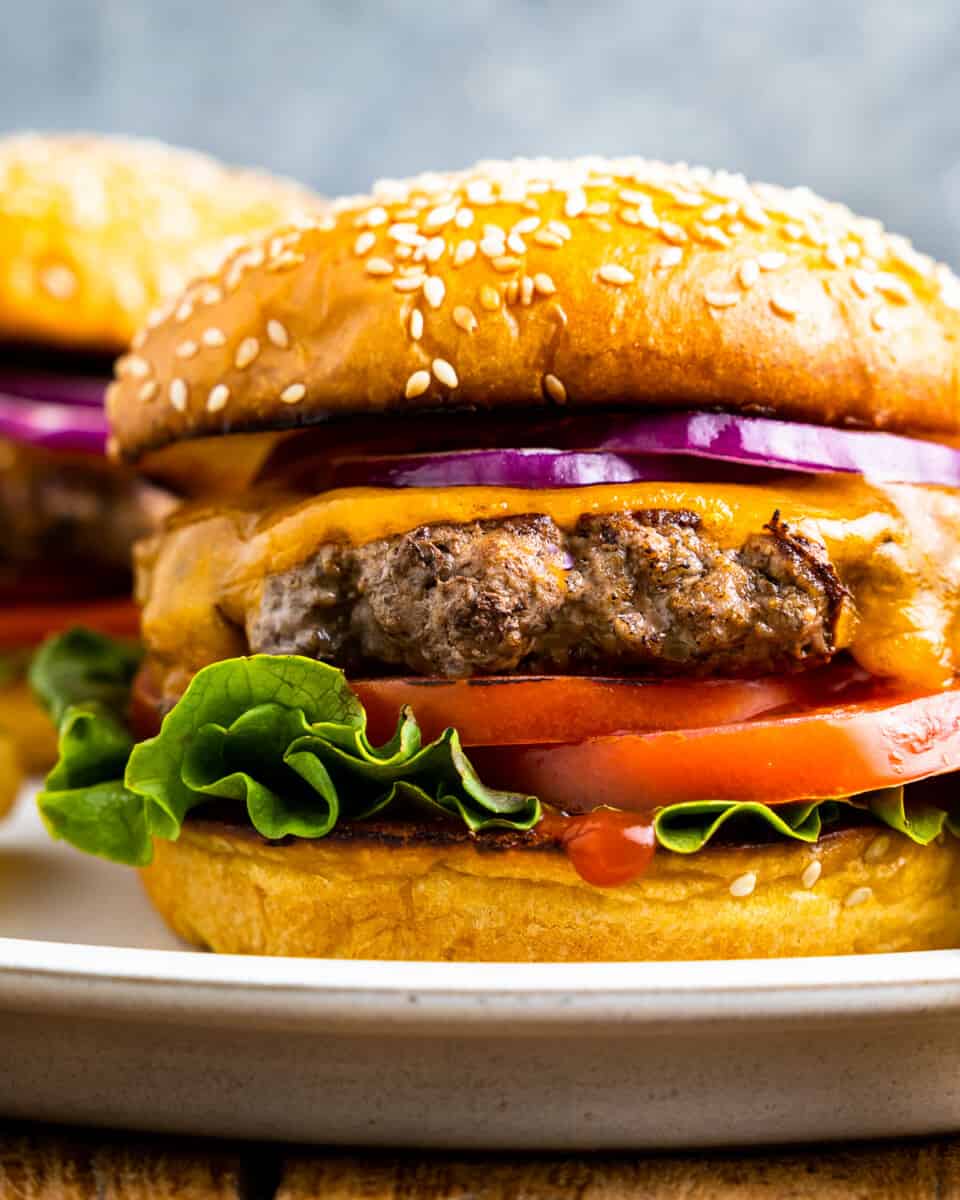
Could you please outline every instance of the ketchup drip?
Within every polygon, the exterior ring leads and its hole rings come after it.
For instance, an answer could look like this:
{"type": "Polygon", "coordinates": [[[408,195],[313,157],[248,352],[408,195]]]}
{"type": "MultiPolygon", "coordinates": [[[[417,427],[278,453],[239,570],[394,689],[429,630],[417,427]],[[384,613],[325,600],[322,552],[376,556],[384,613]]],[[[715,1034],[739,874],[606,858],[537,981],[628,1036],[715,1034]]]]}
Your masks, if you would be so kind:
{"type": "Polygon", "coordinates": [[[651,813],[633,813],[606,808],[599,808],[589,813],[572,817],[545,815],[543,823],[545,830],[556,833],[571,864],[585,881],[595,886],[606,887],[624,884],[641,876],[649,867],[653,859],[656,843],[651,813]]]}

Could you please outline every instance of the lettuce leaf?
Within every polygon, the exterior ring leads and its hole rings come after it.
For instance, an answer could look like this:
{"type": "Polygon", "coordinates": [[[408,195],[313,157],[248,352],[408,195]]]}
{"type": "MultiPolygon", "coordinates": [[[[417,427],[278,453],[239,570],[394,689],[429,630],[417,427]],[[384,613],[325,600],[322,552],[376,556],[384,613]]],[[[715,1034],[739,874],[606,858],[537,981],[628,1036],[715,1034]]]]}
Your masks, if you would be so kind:
{"type": "MultiPolygon", "coordinates": [[[[254,828],[267,838],[326,836],[339,821],[363,819],[400,803],[458,819],[474,832],[500,827],[526,831],[540,821],[541,807],[537,798],[488,788],[478,778],[453,728],[425,747],[412,711],[402,710],[394,737],[380,748],[369,744],[364,709],[339,670],[303,657],[262,655],[219,662],[198,673],[155,737],[135,745],[125,723],[131,684],[139,663],[138,651],[79,629],[47,642],[30,669],[33,687],[59,724],[59,758],[37,799],[50,834],[113,861],[142,866],[151,860],[153,837],[176,839],[189,812],[211,798],[241,805],[254,828]]],[[[960,820],[932,805],[906,800],[902,786],[840,800],[811,801],[771,807],[759,803],[704,800],[667,806],[656,813],[653,824],[659,845],[678,854],[696,854],[725,830],[744,837],[772,835],[810,844],[852,807],[925,846],[945,830],[960,836],[960,820]]]]}
{"type": "Polygon", "coordinates": [[[372,747],[366,735],[366,713],[338,669],[300,656],[256,656],[220,662],[199,671],[154,738],[135,745],[123,722],[137,657],[101,636],[75,630],[45,645],[31,673],[35,690],[59,724],[59,757],[37,800],[50,833],[86,851],[123,863],[142,866],[151,860],[153,836],[176,840],[189,811],[214,797],[242,804],[254,828],[267,838],[325,836],[339,821],[367,817],[399,801],[460,818],[473,832],[496,827],[529,830],[541,817],[537,798],[488,788],[479,780],[452,729],[425,747],[413,713],[404,708],[394,737],[383,747],[372,747]]]}

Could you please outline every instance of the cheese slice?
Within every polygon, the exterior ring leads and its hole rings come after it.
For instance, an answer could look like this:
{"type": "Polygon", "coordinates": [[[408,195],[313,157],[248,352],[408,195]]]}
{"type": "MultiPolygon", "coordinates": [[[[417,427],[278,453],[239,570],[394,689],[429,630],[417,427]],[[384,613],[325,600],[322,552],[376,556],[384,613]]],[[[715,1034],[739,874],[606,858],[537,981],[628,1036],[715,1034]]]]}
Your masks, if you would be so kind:
{"type": "Polygon", "coordinates": [[[951,679],[960,661],[960,493],[946,489],[870,484],[855,476],[787,475],[779,483],[722,485],[641,483],[542,491],[485,487],[425,489],[350,488],[308,497],[275,491],[253,491],[241,502],[185,507],[161,535],[139,548],[138,593],[144,608],[143,635],[150,653],[169,668],[190,674],[209,662],[246,652],[245,626],[259,606],[264,577],[305,563],[324,542],[363,545],[428,524],[470,521],[535,513],[548,515],[562,528],[573,529],[581,515],[659,509],[692,511],[700,517],[703,529],[726,548],[740,547],[750,534],[760,532],[777,511],[784,523],[821,542],[854,601],[852,619],[844,624],[842,640],[866,669],[925,687],[938,687],[951,679]]]}

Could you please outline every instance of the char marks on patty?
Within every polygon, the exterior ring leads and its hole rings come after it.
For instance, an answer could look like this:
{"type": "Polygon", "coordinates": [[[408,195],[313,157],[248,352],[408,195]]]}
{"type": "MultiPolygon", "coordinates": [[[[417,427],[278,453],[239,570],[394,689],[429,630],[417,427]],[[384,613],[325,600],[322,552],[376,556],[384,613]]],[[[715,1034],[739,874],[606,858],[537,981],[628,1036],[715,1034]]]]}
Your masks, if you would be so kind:
{"type": "Polygon", "coordinates": [[[306,654],[353,670],[376,666],[447,677],[517,672],[691,674],[760,674],[821,664],[834,655],[836,626],[847,595],[822,547],[788,528],[778,517],[735,549],[724,549],[702,529],[697,515],[688,511],[648,510],[625,514],[583,516],[570,533],[542,514],[426,527],[357,547],[326,543],[304,564],[266,579],[261,606],[248,623],[247,633],[253,652],[306,654]]]}

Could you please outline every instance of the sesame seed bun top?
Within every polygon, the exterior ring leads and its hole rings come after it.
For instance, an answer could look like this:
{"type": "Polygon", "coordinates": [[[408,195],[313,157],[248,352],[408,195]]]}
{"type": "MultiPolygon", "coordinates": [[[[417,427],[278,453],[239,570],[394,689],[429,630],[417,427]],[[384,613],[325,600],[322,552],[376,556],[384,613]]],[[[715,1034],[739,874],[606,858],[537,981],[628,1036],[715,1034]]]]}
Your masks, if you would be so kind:
{"type": "Polygon", "coordinates": [[[960,430],[956,343],[960,334],[960,280],[878,224],[801,190],[749,184],[739,176],[639,159],[525,160],[378,184],[370,197],[342,199],[314,223],[253,242],[151,319],[133,355],[120,362],[108,405],[119,449],[129,457],[187,437],[309,424],[328,414],[435,408],[527,406],[715,406],[817,422],[953,435],[960,430]]]}
{"type": "Polygon", "coordinates": [[[0,140],[0,339],[48,343],[96,352],[122,350],[160,299],[182,289],[191,277],[220,263],[232,239],[244,239],[316,207],[319,201],[297,185],[254,172],[230,169],[205,156],[147,141],[79,135],[19,135],[0,140]]]}

